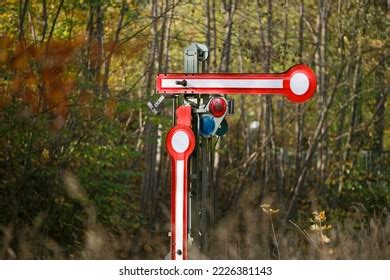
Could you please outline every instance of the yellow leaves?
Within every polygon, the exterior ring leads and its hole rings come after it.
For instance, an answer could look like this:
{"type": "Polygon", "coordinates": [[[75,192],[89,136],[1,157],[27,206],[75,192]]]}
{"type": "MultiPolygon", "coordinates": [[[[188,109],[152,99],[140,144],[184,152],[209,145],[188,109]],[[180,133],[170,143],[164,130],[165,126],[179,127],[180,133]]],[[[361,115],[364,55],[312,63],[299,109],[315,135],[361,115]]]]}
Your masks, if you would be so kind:
{"type": "Polygon", "coordinates": [[[115,55],[122,55],[126,57],[129,60],[133,58],[137,55],[142,51],[144,50],[147,45],[147,41],[145,40],[138,40],[134,42],[132,41],[130,41],[117,47],[115,50],[115,55]]]}
{"type": "MultiPolygon", "coordinates": [[[[114,18],[118,17],[118,13],[116,9],[114,7],[110,6],[108,8],[107,6],[106,12],[109,18],[114,18]]],[[[107,31],[111,29],[109,28],[111,27],[107,26],[105,28],[105,32],[107,29],[107,31]]]]}
{"type": "Polygon", "coordinates": [[[349,40],[347,36],[343,35],[345,36],[342,37],[344,44],[348,45],[349,44],[349,40]]]}
{"type": "Polygon", "coordinates": [[[270,215],[275,214],[277,214],[279,211],[279,209],[272,209],[269,204],[263,204],[259,207],[261,207],[263,211],[264,212],[270,215]]]}
{"type": "Polygon", "coordinates": [[[319,211],[321,212],[314,211],[313,213],[315,220],[315,221],[320,222],[324,222],[326,219],[325,211],[319,211]]]}
{"type": "Polygon", "coordinates": [[[311,230],[314,231],[319,231],[317,232],[327,230],[332,228],[332,226],[330,225],[321,225],[321,226],[317,224],[312,224],[310,227],[311,230]]]}
{"type": "MultiPolygon", "coordinates": [[[[88,17],[86,16],[88,16],[86,11],[81,11],[76,9],[72,11],[73,17],[78,20],[83,21],[88,17]]],[[[80,0],[80,4],[81,4],[85,1],[80,0]]]]}
{"type": "Polygon", "coordinates": [[[369,45],[375,48],[383,48],[385,44],[386,43],[382,40],[376,39],[370,39],[369,41],[369,45]]]}
{"type": "Polygon", "coordinates": [[[325,211],[314,211],[313,213],[314,219],[315,220],[311,219],[312,225],[310,226],[310,230],[316,233],[319,241],[323,244],[325,243],[329,243],[331,241],[330,239],[324,232],[329,230],[333,228],[331,227],[333,226],[324,224],[327,218],[326,215],[325,211]]]}
{"type": "Polygon", "coordinates": [[[50,153],[49,152],[45,147],[42,152],[42,156],[44,160],[48,160],[50,156],[50,153]]]}

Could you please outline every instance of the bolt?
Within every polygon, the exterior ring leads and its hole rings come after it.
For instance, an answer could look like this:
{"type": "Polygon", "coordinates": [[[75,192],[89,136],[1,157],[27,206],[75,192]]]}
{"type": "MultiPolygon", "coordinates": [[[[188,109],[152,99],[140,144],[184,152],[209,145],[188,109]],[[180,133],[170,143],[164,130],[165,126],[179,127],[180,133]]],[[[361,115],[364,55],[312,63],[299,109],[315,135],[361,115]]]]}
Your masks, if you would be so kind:
{"type": "Polygon", "coordinates": [[[187,85],[187,81],[185,80],[181,80],[183,81],[176,81],[177,86],[178,85],[182,85],[184,87],[188,86],[187,85]]]}

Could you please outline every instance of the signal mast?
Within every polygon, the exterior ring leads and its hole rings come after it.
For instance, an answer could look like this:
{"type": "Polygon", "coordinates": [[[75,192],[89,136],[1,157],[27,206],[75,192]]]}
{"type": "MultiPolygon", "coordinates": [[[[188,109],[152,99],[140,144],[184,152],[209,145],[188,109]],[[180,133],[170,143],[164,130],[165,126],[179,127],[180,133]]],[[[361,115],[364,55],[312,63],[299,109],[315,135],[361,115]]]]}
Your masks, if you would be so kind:
{"type": "Polygon", "coordinates": [[[167,134],[166,147],[171,160],[172,171],[171,184],[171,223],[170,260],[189,260],[188,251],[189,244],[196,246],[200,251],[204,251],[208,245],[207,227],[211,222],[213,215],[210,205],[210,196],[213,190],[212,182],[212,136],[224,136],[228,130],[228,124],[225,118],[228,114],[234,114],[234,101],[226,97],[227,94],[261,95],[268,94],[284,95],[290,102],[300,103],[309,100],[314,94],[316,87],[316,78],[314,72],[307,66],[303,64],[295,65],[285,72],[276,74],[266,73],[247,74],[235,73],[202,73],[205,68],[205,62],[209,56],[209,48],[203,44],[193,43],[184,50],[184,73],[165,74],[158,74],[156,78],[156,92],[162,96],[154,103],[148,102],[148,106],[154,114],[159,114],[161,105],[166,97],[173,98],[174,125],[167,134]]]}

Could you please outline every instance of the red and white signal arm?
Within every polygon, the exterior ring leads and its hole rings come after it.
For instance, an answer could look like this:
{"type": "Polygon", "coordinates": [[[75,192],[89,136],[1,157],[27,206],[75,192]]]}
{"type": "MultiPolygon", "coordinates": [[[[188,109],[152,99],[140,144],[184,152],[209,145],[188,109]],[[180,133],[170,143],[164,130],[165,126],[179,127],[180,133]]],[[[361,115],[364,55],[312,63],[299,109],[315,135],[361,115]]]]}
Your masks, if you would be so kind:
{"type": "Polygon", "coordinates": [[[312,69],[304,64],[300,64],[292,67],[284,73],[280,73],[272,74],[268,73],[254,74],[228,73],[221,73],[213,74],[209,73],[191,74],[159,74],[156,79],[156,91],[162,94],[247,94],[251,95],[262,94],[278,94],[286,96],[291,102],[304,102],[312,97],[316,88],[316,78],[312,69]]]}
{"type": "Polygon", "coordinates": [[[171,246],[170,250],[171,254],[171,259],[176,260],[184,260],[188,259],[187,249],[188,239],[188,160],[195,147],[195,136],[191,128],[191,105],[183,105],[176,110],[177,124],[168,133],[166,141],[167,149],[171,159],[172,168],[171,197],[171,246]]]}

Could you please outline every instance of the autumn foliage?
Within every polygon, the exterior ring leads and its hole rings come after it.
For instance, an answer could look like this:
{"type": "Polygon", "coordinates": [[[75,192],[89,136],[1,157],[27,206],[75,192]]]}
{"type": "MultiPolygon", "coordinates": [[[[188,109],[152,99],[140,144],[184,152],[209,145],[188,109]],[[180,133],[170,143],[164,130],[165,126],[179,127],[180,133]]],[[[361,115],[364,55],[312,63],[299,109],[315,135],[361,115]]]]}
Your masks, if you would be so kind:
{"type": "Polygon", "coordinates": [[[171,100],[166,101],[162,115],[155,117],[147,110],[146,102],[159,98],[153,93],[156,73],[183,72],[183,49],[193,42],[206,43],[211,48],[205,70],[211,72],[282,72],[294,64],[305,63],[315,71],[318,84],[313,100],[298,106],[280,97],[234,96],[236,112],[227,118],[229,130],[225,137],[209,141],[213,154],[210,199],[205,217],[204,244],[202,249],[190,252],[195,258],[240,259],[302,259],[389,258],[388,241],[389,231],[390,177],[388,93],[389,87],[389,33],[385,26],[389,18],[388,5],[383,1],[238,1],[181,1],[177,0],[157,1],[0,1],[0,259],[68,259],[119,258],[123,259],[164,258],[169,251],[170,161],[165,150],[164,138],[172,125],[171,100]]]}

